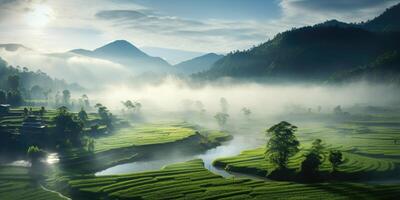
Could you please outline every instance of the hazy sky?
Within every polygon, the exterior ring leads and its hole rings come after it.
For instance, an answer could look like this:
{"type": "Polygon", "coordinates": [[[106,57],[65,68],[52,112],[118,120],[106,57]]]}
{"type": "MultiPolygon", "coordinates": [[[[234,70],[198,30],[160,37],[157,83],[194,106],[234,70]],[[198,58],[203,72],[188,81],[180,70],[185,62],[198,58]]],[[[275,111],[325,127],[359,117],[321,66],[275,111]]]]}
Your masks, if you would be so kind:
{"type": "Polygon", "coordinates": [[[277,33],[291,28],[318,23],[333,18],[348,22],[358,22],[373,18],[390,6],[400,2],[400,0],[0,0],[0,43],[20,43],[31,48],[47,52],[62,51],[77,48],[93,49],[113,40],[124,39],[129,41],[140,47],[152,47],[169,48],[200,52],[227,52],[237,49],[244,49],[263,42],[272,37],[277,33]]]}

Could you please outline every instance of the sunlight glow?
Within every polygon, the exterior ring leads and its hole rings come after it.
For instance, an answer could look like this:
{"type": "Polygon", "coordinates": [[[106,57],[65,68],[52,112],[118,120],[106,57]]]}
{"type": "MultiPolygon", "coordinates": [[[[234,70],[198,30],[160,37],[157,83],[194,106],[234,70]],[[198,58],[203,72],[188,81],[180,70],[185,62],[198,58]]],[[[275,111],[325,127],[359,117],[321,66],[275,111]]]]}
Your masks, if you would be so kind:
{"type": "Polygon", "coordinates": [[[47,25],[54,17],[54,13],[52,8],[46,5],[40,4],[36,5],[35,5],[32,10],[27,13],[25,17],[26,17],[26,21],[29,26],[36,28],[41,28],[47,25]]]}

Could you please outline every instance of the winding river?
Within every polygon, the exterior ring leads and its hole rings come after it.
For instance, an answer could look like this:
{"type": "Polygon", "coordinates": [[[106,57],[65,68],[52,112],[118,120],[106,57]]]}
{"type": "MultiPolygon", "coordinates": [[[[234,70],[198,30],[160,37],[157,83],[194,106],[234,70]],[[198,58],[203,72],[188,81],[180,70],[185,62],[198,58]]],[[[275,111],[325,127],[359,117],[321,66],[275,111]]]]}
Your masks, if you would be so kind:
{"type": "Polygon", "coordinates": [[[201,154],[190,156],[180,156],[174,155],[173,150],[171,150],[171,156],[165,156],[166,159],[160,159],[148,161],[139,161],[125,164],[121,164],[96,173],[95,176],[107,175],[111,175],[131,173],[141,172],[145,171],[154,170],[160,170],[163,166],[179,162],[182,162],[195,159],[202,159],[204,163],[205,168],[216,174],[226,177],[238,176],[240,175],[228,173],[226,170],[219,169],[213,166],[212,163],[215,159],[225,157],[234,156],[240,153],[241,151],[254,148],[261,146],[265,144],[265,139],[262,139],[253,135],[241,135],[235,134],[232,140],[228,141],[217,147],[209,150],[201,154]]]}

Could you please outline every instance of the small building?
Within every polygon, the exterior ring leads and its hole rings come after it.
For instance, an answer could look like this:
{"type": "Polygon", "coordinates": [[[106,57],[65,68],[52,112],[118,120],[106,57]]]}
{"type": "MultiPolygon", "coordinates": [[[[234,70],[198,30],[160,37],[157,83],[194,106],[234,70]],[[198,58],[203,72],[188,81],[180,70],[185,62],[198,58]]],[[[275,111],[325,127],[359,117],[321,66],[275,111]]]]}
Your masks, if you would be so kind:
{"type": "Polygon", "coordinates": [[[30,115],[23,121],[21,129],[21,134],[28,134],[43,133],[45,132],[46,124],[39,118],[34,115],[30,115]]]}
{"type": "Polygon", "coordinates": [[[3,115],[8,114],[10,109],[10,105],[8,104],[0,104],[0,115],[3,115]]]}

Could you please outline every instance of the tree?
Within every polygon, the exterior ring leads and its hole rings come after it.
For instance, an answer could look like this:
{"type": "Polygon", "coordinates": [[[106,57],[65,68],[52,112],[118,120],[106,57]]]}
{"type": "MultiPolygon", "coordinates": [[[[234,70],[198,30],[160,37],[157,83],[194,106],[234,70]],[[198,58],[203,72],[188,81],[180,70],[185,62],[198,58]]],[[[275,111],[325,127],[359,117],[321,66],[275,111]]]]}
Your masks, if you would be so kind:
{"type": "Polygon", "coordinates": [[[27,151],[27,155],[31,163],[32,167],[37,165],[40,161],[41,156],[42,157],[44,152],[41,150],[36,146],[30,146],[27,151]]]}
{"type": "Polygon", "coordinates": [[[18,75],[11,75],[9,76],[8,77],[8,85],[11,91],[17,91],[19,87],[20,83],[19,80],[20,82],[20,80],[18,75]]]}
{"type": "Polygon", "coordinates": [[[86,109],[90,108],[90,102],[88,96],[85,94],[83,94],[82,97],[83,103],[86,109]]]}
{"type": "Polygon", "coordinates": [[[63,106],[59,108],[56,117],[54,118],[54,122],[56,126],[57,135],[60,135],[61,139],[68,140],[74,144],[81,144],[81,135],[83,127],[82,123],[78,121],[74,120],[74,116],[70,113],[69,113],[67,107],[63,106]]]}
{"type": "Polygon", "coordinates": [[[61,93],[63,93],[63,101],[64,105],[69,105],[71,96],[71,94],[69,90],[65,90],[61,93]]]}
{"type": "Polygon", "coordinates": [[[285,121],[284,121],[272,126],[266,131],[270,138],[266,146],[267,148],[266,153],[266,157],[268,157],[270,162],[275,165],[279,169],[286,169],[289,157],[295,155],[299,150],[299,146],[300,144],[295,135],[296,130],[297,132],[297,127],[285,121]]]}
{"type": "Polygon", "coordinates": [[[39,115],[43,117],[44,113],[46,112],[45,107],[42,106],[40,110],[39,111],[39,115]]]}
{"type": "Polygon", "coordinates": [[[217,121],[220,127],[221,125],[221,127],[224,126],[226,124],[227,120],[229,117],[229,115],[225,113],[220,112],[218,113],[213,117],[217,120],[217,121]]]}
{"type": "Polygon", "coordinates": [[[48,104],[49,96],[49,94],[53,91],[50,89],[43,91],[43,96],[45,97],[46,101],[47,105],[48,104]]]}
{"type": "Polygon", "coordinates": [[[135,105],[134,104],[131,100],[126,100],[128,101],[123,102],[125,101],[120,102],[129,110],[134,110],[135,109],[135,105]]]}
{"type": "Polygon", "coordinates": [[[95,142],[93,138],[90,138],[88,141],[87,147],[89,152],[93,153],[94,151],[95,146],[95,142]]]}
{"type": "Polygon", "coordinates": [[[323,151],[322,151],[324,148],[322,144],[322,140],[318,139],[317,139],[313,141],[311,150],[310,150],[308,154],[305,155],[305,158],[301,164],[301,171],[305,177],[311,179],[317,177],[319,168],[323,161],[324,156],[323,155],[323,151]]]}
{"type": "Polygon", "coordinates": [[[342,152],[338,150],[331,150],[329,154],[329,160],[330,162],[332,167],[332,171],[335,172],[337,171],[337,167],[343,162],[342,157],[342,152]]]}
{"type": "Polygon", "coordinates": [[[30,91],[31,95],[33,98],[42,99],[44,94],[43,95],[44,89],[37,85],[34,85],[31,89],[30,91]]]}
{"type": "Polygon", "coordinates": [[[39,178],[40,178],[41,172],[41,165],[40,160],[44,155],[44,151],[43,151],[36,146],[30,146],[27,151],[27,156],[31,163],[31,167],[29,171],[29,173],[32,177],[35,180],[39,178]]]}
{"type": "Polygon", "coordinates": [[[102,121],[107,127],[110,131],[111,130],[113,129],[112,122],[112,114],[108,111],[107,107],[103,106],[100,104],[96,104],[96,107],[98,107],[98,112],[102,121]]]}
{"type": "Polygon", "coordinates": [[[78,117],[81,121],[85,123],[88,119],[88,116],[86,112],[83,108],[83,106],[78,114],[78,117]]]}
{"type": "Polygon", "coordinates": [[[25,107],[24,106],[23,113],[24,117],[28,116],[29,112],[29,110],[25,107]]]}
{"type": "Polygon", "coordinates": [[[140,112],[140,110],[142,106],[139,102],[128,100],[124,102],[124,101],[121,102],[127,109],[133,112],[137,112],[136,113],[140,112]]]}
{"type": "Polygon", "coordinates": [[[245,107],[243,107],[242,110],[241,110],[246,117],[249,117],[251,113],[251,110],[249,108],[245,107]]]}
{"type": "Polygon", "coordinates": [[[340,105],[339,105],[335,107],[334,110],[334,114],[342,114],[343,113],[342,109],[340,105]]]}
{"type": "Polygon", "coordinates": [[[23,104],[23,99],[21,94],[19,90],[15,90],[11,91],[8,91],[7,96],[7,103],[13,106],[19,106],[23,104]]]}
{"type": "Polygon", "coordinates": [[[0,91],[0,104],[5,104],[7,101],[7,96],[5,91],[1,90],[0,91]]]}
{"type": "Polygon", "coordinates": [[[220,100],[220,104],[222,113],[227,113],[228,111],[228,102],[227,101],[223,96],[220,100]]]}

